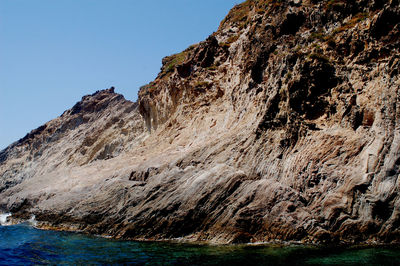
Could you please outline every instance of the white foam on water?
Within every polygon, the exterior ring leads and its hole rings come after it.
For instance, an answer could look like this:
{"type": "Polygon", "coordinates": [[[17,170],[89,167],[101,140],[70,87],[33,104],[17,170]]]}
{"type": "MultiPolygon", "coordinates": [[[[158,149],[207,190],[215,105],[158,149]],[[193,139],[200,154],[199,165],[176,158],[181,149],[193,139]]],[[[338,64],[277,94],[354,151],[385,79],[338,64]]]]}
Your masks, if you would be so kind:
{"type": "Polygon", "coordinates": [[[0,213],[0,225],[3,226],[12,224],[8,221],[7,220],[9,219],[7,218],[11,216],[11,213],[0,213]]]}
{"type": "Polygon", "coordinates": [[[35,219],[35,215],[32,215],[30,219],[29,218],[28,223],[32,226],[36,226],[37,225],[37,221],[35,219]]]}

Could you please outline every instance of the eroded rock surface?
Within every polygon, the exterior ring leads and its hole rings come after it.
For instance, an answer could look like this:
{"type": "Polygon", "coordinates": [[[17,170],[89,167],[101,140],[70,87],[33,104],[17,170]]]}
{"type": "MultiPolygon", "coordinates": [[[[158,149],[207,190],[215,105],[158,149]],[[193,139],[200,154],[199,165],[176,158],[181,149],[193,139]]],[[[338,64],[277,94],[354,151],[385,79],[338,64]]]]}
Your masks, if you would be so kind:
{"type": "Polygon", "coordinates": [[[130,103],[111,90],[100,91],[83,99],[60,117],[35,130],[0,153],[0,206],[5,211],[14,213],[14,217],[27,217],[34,214],[42,227],[71,229],[129,239],[161,239],[182,238],[192,241],[206,241],[222,243],[282,240],[362,242],[366,241],[399,242],[400,204],[399,190],[400,144],[399,54],[400,9],[398,0],[380,1],[271,1],[260,0],[244,2],[232,9],[217,31],[206,40],[164,60],[162,69],[156,80],[140,89],[138,103],[130,103]]]}

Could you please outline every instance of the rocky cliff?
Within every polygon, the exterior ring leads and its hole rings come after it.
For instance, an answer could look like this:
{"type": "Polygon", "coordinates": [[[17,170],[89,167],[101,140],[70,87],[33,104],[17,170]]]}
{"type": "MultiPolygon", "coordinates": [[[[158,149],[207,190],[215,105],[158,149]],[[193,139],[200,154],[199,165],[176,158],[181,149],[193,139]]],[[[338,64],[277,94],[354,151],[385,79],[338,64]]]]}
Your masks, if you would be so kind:
{"type": "Polygon", "coordinates": [[[162,70],[154,81],[140,89],[138,103],[131,103],[109,89],[87,96],[58,118],[33,131],[0,153],[0,206],[3,211],[13,213],[14,220],[35,215],[41,227],[76,230],[128,239],[163,239],[182,238],[186,240],[226,243],[284,240],[300,240],[306,242],[400,242],[400,204],[399,190],[400,158],[400,89],[399,68],[400,9],[398,0],[302,1],[248,0],[232,9],[215,33],[203,42],[192,46],[181,53],[164,58],[162,70]]]}

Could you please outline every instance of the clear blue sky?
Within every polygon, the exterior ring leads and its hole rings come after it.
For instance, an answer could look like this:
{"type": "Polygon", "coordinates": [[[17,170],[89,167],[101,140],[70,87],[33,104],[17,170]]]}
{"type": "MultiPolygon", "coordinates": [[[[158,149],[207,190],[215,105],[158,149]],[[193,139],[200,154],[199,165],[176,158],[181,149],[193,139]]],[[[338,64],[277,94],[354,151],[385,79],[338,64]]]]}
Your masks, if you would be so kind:
{"type": "Polygon", "coordinates": [[[159,71],[163,57],[183,50],[192,44],[203,40],[218,28],[220,22],[234,5],[242,0],[156,0],[148,1],[126,0],[0,0],[0,150],[22,137],[31,130],[58,116],[65,110],[72,107],[84,95],[113,86],[129,100],[136,101],[138,88],[154,79],[159,71]]]}

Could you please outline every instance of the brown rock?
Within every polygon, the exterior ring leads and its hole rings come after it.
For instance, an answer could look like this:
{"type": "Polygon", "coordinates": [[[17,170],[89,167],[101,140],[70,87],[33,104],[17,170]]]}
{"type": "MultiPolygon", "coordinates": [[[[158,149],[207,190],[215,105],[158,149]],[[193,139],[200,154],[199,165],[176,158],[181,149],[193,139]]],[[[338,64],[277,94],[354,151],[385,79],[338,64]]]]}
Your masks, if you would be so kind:
{"type": "Polygon", "coordinates": [[[217,243],[287,240],[301,240],[305,242],[361,242],[366,241],[399,242],[400,200],[399,194],[400,140],[398,120],[400,122],[399,38],[398,1],[374,1],[367,5],[359,1],[267,1],[257,0],[236,6],[209,39],[163,61],[164,65],[157,79],[140,90],[138,103],[131,103],[109,89],[85,97],[71,109],[0,152],[0,205],[3,211],[14,211],[14,217],[35,214],[42,227],[76,229],[92,233],[132,239],[168,239],[181,237],[189,241],[208,241],[217,243]]]}

